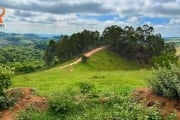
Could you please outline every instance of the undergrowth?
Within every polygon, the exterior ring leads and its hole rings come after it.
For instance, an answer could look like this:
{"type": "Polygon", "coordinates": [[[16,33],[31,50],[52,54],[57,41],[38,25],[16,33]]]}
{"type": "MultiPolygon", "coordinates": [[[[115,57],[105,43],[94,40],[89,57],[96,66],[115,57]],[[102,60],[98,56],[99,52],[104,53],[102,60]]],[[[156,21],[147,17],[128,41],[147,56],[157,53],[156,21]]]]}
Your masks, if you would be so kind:
{"type": "MultiPolygon", "coordinates": [[[[112,93],[114,92],[104,93],[95,92],[91,92],[81,93],[81,91],[82,87],[80,87],[79,91],[68,91],[61,93],[56,94],[49,99],[49,108],[46,112],[41,112],[31,108],[21,112],[17,118],[17,120],[172,120],[176,119],[174,114],[170,114],[170,115],[163,118],[158,110],[157,106],[150,107],[145,109],[142,105],[142,104],[136,102],[131,96],[123,95],[119,93],[112,93]]],[[[85,83],[83,83],[87,85],[89,84],[85,83]]]]}

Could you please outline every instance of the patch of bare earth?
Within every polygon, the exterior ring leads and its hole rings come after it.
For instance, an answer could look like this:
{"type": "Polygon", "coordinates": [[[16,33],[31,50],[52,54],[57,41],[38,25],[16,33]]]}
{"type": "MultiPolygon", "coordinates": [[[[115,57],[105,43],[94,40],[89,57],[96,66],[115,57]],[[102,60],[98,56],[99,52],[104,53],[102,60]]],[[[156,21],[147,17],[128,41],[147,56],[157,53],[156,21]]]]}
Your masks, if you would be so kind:
{"type": "Polygon", "coordinates": [[[177,114],[177,120],[180,120],[180,99],[169,99],[156,94],[151,90],[153,89],[147,88],[141,88],[134,90],[132,93],[136,100],[140,102],[141,101],[143,101],[145,103],[145,107],[150,107],[156,104],[158,104],[160,108],[161,115],[165,117],[166,116],[170,113],[174,113],[173,112],[177,114]]]}
{"type": "Polygon", "coordinates": [[[0,119],[1,120],[13,120],[13,119],[19,111],[23,110],[31,106],[37,109],[42,110],[46,110],[47,108],[47,99],[43,97],[35,96],[33,94],[34,90],[30,88],[21,88],[20,90],[22,94],[20,98],[15,104],[15,105],[8,109],[1,112],[0,119]]]}

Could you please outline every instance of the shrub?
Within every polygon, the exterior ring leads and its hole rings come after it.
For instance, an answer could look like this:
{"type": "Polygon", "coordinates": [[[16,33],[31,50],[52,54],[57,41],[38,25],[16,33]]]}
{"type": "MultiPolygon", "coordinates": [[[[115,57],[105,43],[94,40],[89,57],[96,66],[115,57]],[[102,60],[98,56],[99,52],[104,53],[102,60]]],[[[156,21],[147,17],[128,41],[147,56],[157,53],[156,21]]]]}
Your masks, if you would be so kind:
{"type": "Polygon", "coordinates": [[[50,108],[48,111],[44,112],[38,111],[30,107],[30,108],[24,111],[20,112],[20,113],[17,118],[19,118],[16,120],[60,120],[92,120],[175,120],[175,118],[174,114],[171,114],[164,119],[161,115],[156,106],[148,108],[143,108],[145,107],[141,104],[134,101],[131,97],[122,95],[118,93],[99,94],[99,99],[93,98],[88,98],[86,94],[79,94],[78,92],[74,94],[67,92],[66,92],[59,94],[55,94],[50,100],[50,108]],[[98,102],[101,98],[105,98],[104,101],[98,102]]]}
{"type": "Polygon", "coordinates": [[[82,83],[84,82],[80,83],[80,87],[79,85],[80,89],[80,92],[84,94],[86,94],[90,92],[94,92],[92,91],[96,88],[95,87],[93,84],[87,83],[82,83]]]}
{"type": "Polygon", "coordinates": [[[16,117],[15,115],[15,120],[56,120],[56,118],[53,118],[55,117],[48,112],[40,111],[31,106],[30,107],[24,110],[20,111],[18,115],[16,117]]]}
{"type": "Polygon", "coordinates": [[[171,65],[170,68],[162,67],[158,67],[155,71],[154,69],[153,77],[149,78],[148,81],[149,84],[156,93],[169,98],[180,98],[180,68],[175,65],[171,65]]]}
{"type": "Polygon", "coordinates": [[[163,67],[168,67],[169,68],[171,64],[177,64],[178,62],[178,57],[173,53],[162,53],[162,54],[158,56],[154,56],[151,60],[152,65],[156,66],[157,65],[163,67]]]}
{"type": "Polygon", "coordinates": [[[9,100],[5,92],[5,88],[6,90],[11,84],[11,78],[14,73],[14,70],[12,68],[5,66],[0,66],[0,110],[1,110],[8,107],[10,103],[11,100],[9,100]]]}
{"type": "Polygon", "coordinates": [[[87,63],[88,57],[84,55],[82,55],[81,58],[82,63],[87,63]]]}
{"type": "Polygon", "coordinates": [[[51,98],[49,102],[50,108],[50,110],[54,113],[58,115],[62,115],[60,116],[64,117],[69,114],[71,113],[75,113],[80,111],[82,107],[81,106],[79,102],[78,102],[74,99],[74,95],[67,92],[68,93],[64,92],[66,93],[56,94],[53,96],[51,98]]]}

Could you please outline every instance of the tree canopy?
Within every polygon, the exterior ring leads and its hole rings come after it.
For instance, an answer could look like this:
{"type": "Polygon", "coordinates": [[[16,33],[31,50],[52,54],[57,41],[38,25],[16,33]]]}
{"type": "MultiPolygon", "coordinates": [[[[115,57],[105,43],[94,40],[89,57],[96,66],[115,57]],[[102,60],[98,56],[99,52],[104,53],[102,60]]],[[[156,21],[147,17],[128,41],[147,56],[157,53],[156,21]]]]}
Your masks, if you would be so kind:
{"type": "Polygon", "coordinates": [[[49,58],[49,60],[46,59],[46,63],[49,64],[49,62],[53,63],[54,58],[58,58],[59,63],[60,62],[64,62],[71,59],[76,56],[81,54],[98,46],[107,45],[112,51],[116,52],[122,56],[127,59],[138,61],[141,64],[149,64],[151,60],[154,56],[159,56],[162,54],[166,53],[170,53],[175,56],[175,48],[173,44],[165,43],[164,39],[161,36],[161,34],[156,34],[154,33],[154,29],[152,26],[146,25],[140,26],[136,28],[135,28],[131,26],[126,26],[122,29],[121,27],[116,25],[111,25],[113,26],[107,27],[105,28],[101,35],[98,31],[93,31],[85,30],[81,32],[72,34],[71,36],[63,36],[62,39],[57,42],[56,42],[50,41],[48,46],[45,52],[45,58],[49,58]]]}

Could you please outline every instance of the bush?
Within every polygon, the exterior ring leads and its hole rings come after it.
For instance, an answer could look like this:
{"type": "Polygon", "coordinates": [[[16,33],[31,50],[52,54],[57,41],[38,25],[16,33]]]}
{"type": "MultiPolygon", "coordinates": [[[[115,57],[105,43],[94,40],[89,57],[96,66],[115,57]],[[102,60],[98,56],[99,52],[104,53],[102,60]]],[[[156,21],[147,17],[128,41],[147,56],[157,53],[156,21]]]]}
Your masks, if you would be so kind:
{"type": "Polygon", "coordinates": [[[175,53],[162,53],[162,54],[158,56],[154,56],[151,60],[152,65],[156,66],[157,65],[161,67],[168,67],[169,68],[171,64],[177,64],[178,62],[178,57],[176,57],[175,53]]]}
{"type": "Polygon", "coordinates": [[[11,78],[14,73],[14,70],[12,68],[5,66],[0,66],[0,110],[7,108],[8,108],[9,104],[10,106],[10,101],[12,100],[9,100],[5,92],[5,88],[6,90],[11,84],[11,78]]]}
{"type": "Polygon", "coordinates": [[[19,112],[19,113],[15,118],[15,120],[56,120],[56,118],[53,118],[55,117],[48,112],[40,111],[31,106],[30,107],[26,109],[19,112]]]}
{"type": "Polygon", "coordinates": [[[164,67],[158,67],[155,71],[154,69],[153,77],[149,78],[148,81],[149,84],[156,93],[161,95],[165,97],[172,98],[180,98],[180,68],[175,65],[170,65],[170,68],[164,67]]]}
{"type": "Polygon", "coordinates": [[[30,107],[30,108],[24,111],[20,112],[20,113],[17,118],[19,118],[16,120],[70,120],[175,120],[175,116],[174,114],[170,114],[170,116],[166,116],[166,118],[162,118],[161,114],[159,111],[157,106],[146,108],[141,104],[134,101],[131,97],[122,95],[118,93],[98,94],[100,98],[88,98],[86,94],[73,93],[73,94],[69,92],[65,92],[60,94],[55,94],[50,100],[50,106],[48,111],[44,112],[38,111],[30,107]]]}
{"type": "Polygon", "coordinates": [[[79,85],[80,89],[80,92],[84,94],[86,94],[92,92],[94,92],[92,91],[96,88],[95,87],[93,84],[87,83],[80,83],[80,87],[79,85]]]}
{"type": "Polygon", "coordinates": [[[14,105],[14,104],[20,97],[22,95],[20,89],[11,89],[13,90],[8,91],[5,96],[0,96],[0,107],[1,109],[0,110],[6,109],[7,108],[13,105],[14,105]]]}
{"type": "Polygon", "coordinates": [[[84,55],[82,55],[81,58],[82,63],[87,63],[88,57],[84,55]]]}
{"type": "Polygon", "coordinates": [[[74,95],[69,93],[65,93],[67,92],[60,94],[55,94],[55,95],[51,97],[49,104],[50,106],[50,110],[57,115],[62,115],[60,116],[64,117],[69,114],[71,113],[75,113],[80,111],[81,110],[81,106],[79,102],[78,102],[74,99],[74,95]]]}

